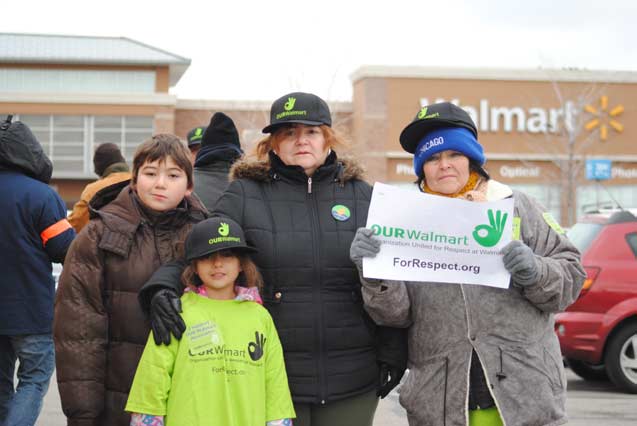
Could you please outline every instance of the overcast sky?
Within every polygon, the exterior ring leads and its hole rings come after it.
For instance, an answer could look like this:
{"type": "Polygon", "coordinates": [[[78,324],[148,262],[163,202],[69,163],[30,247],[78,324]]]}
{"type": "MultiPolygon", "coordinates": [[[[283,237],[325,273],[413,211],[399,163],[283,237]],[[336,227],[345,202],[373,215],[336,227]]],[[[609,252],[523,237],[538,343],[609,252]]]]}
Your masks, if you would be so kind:
{"type": "Polygon", "coordinates": [[[633,0],[423,0],[419,1],[289,0],[215,0],[211,1],[83,0],[18,0],[4,6],[0,31],[7,32],[128,37],[191,59],[190,68],[171,92],[184,99],[246,100],[271,100],[294,90],[310,91],[331,100],[351,100],[351,73],[362,65],[436,66],[462,67],[549,68],[573,67],[606,70],[637,71],[637,1],[633,0]]]}

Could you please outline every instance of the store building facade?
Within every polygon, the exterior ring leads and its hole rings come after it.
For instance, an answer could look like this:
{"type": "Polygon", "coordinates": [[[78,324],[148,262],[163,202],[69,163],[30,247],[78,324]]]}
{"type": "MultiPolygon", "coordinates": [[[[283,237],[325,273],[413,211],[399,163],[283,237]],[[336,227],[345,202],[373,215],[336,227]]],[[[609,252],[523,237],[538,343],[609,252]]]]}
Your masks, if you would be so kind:
{"type": "MultiPolygon", "coordinates": [[[[366,66],[354,71],[352,101],[331,103],[335,126],[350,139],[352,152],[366,165],[370,182],[377,181],[414,188],[415,177],[411,157],[400,148],[398,137],[403,127],[409,123],[423,105],[444,100],[456,103],[467,110],[476,123],[487,160],[486,168],[493,178],[523,190],[537,198],[567,226],[586,210],[609,204],[613,199],[623,206],[637,207],[637,125],[632,124],[637,118],[637,73],[627,72],[567,70],[487,70],[366,66]],[[599,183],[586,177],[586,164],[595,159],[608,170],[599,183]]],[[[183,138],[192,127],[207,124],[214,111],[224,111],[235,120],[246,152],[263,136],[260,131],[268,121],[270,101],[194,100],[180,99],[169,93],[190,65],[189,59],[125,38],[109,38],[16,34],[0,34],[0,114],[12,114],[30,125],[54,162],[54,185],[70,207],[87,183],[96,178],[92,171],[92,155],[95,145],[106,142],[118,143],[129,162],[137,146],[153,133],[170,132],[183,138]]]]}

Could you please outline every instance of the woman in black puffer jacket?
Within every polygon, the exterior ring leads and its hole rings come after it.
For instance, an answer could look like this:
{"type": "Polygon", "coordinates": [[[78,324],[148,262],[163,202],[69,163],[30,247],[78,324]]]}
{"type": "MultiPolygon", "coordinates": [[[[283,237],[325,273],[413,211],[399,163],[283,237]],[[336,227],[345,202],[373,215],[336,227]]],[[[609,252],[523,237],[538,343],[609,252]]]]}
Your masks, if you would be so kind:
{"type": "MultiPolygon", "coordinates": [[[[256,146],[256,160],[240,161],[231,169],[231,183],[213,209],[213,214],[232,218],[244,229],[248,243],[258,249],[255,261],[264,277],[263,302],[274,319],[283,347],[290,387],[297,415],[294,424],[315,426],[341,424],[356,426],[371,426],[379,395],[384,396],[398,383],[404,371],[406,360],[404,330],[376,327],[364,311],[357,269],[349,258],[349,248],[357,228],[365,225],[372,188],[362,180],[362,170],[355,162],[338,159],[333,149],[343,144],[331,128],[331,117],[327,104],[317,96],[305,93],[291,93],[273,102],[270,123],[263,131],[271,134],[256,146]]],[[[178,267],[159,270],[145,288],[140,298],[144,306],[149,307],[159,335],[170,327],[170,306],[177,294],[167,287],[175,287],[178,267]]]]}

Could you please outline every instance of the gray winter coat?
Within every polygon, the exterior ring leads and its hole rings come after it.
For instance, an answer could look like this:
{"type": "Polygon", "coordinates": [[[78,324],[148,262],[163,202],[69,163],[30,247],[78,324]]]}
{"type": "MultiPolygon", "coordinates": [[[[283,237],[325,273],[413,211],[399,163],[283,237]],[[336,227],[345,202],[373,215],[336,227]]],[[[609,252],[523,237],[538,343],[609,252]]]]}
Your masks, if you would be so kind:
{"type": "Polygon", "coordinates": [[[566,382],[558,340],[554,332],[554,313],[562,311],[577,298],[586,274],[579,262],[579,253],[566,237],[550,227],[542,216],[544,210],[535,200],[494,181],[489,181],[487,200],[501,199],[514,194],[514,216],[520,217],[520,239],[534,251],[541,263],[540,279],[530,287],[522,288],[513,281],[508,289],[474,285],[363,280],[363,297],[367,311],[378,324],[409,328],[409,374],[400,391],[400,403],[407,411],[410,426],[468,425],[468,391],[472,349],[478,354],[493,397],[505,425],[556,425],[565,423],[566,382]]]}
{"type": "Polygon", "coordinates": [[[194,169],[194,191],[208,210],[211,212],[218,199],[228,186],[229,173],[232,162],[219,160],[203,166],[196,166],[194,169]]]}

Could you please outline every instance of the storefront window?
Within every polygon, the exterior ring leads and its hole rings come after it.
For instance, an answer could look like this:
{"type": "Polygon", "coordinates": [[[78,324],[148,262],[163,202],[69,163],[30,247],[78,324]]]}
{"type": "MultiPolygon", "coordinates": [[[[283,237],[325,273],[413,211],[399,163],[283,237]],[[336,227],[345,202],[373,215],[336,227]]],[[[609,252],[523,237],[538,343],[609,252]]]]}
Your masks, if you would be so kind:
{"type": "Polygon", "coordinates": [[[8,69],[0,69],[0,92],[9,93],[128,93],[134,94],[139,93],[146,94],[155,92],[156,72],[152,71],[104,70],[76,70],[54,69],[26,69],[10,68],[8,69]]]}
{"type": "Polygon", "coordinates": [[[153,134],[153,116],[84,116],[62,115],[22,115],[17,118],[29,126],[34,134],[53,163],[53,178],[94,178],[92,158],[94,148],[100,144],[109,142],[118,144],[130,166],[136,147],[153,134]]]}
{"type": "Polygon", "coordinates": [[[585,213],[607,208],[616,208],[621,207],[626,209],[631,208],[637,208],[637,185],[607,185],[603,183],[595,185],[587,185],[578,187],[577,192],[577,214],[578,218],[585,214],[585,213]]]}
{"type": "Polygon", "coordinates": [[[511,184],[507,184],[512,188],[520,191],[532,197],[540,203],[550,212],[557,221],[561,223],[563,222],[560,211],[561,197],[560,189],[555,186],[539,184],[511,184]]]}

